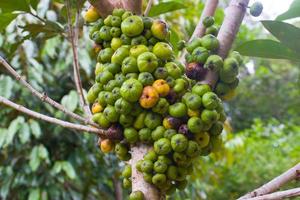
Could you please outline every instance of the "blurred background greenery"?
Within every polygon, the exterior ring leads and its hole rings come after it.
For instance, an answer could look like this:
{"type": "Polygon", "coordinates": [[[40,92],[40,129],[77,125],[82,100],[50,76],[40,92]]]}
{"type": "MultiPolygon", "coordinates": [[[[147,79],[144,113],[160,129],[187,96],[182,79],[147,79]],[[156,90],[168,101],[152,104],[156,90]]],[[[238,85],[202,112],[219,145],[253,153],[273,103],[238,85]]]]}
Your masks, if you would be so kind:
{"type": "MultiPolygon", "coordinates": [[[[223,134],[224,144],[218,153],[199,159],[195,172],[191,177],[191,183],[188,188],[174,195],[171,199],[211,199],[215,200],[234,199],[254,189],[299,162],[300,142],[300,102],[299,63],[293,61],[255,58],[245,57],[245,64],[240,70],[240,82],[236,98],[225,104],[229,121],[223,134]]],[[[123,165],[118,163],[113,155],[103,155],[97,147],[97,138],[88,134],[83,134],[29,118],[16,111],[0,105],[0,199],[114,199],[114,192],[118,184],[119,174],[123,165]]],[[[40,91],[44,91],[52,98],[76,113],[82,113],[77,95],[74,88],[72,66],[72,53],[68,42],[63,33],[66,28],[66,10],[62,0],[30,0],[31,12],[21,0],[10,4],[0,3],[0,52],[28,82],[40,91]],[[41,25],[35,14],[46,20],[46,25],[41,25]],[[11,14],[15,9],[21,12],[11,14]]],[[[41,113],[72,121],[62,113],[32,96],[29,91],[21,86],[1,67],[0,72],[0,95],[41,113]]],[[[169,23],[172,30],[171,40],[174,44],[180,39],[189,39],[203,8],[203,0],[185,0],[184,4],[185,8],[161,15],[169,23]]],[[[80,35],[80,44],[79,53],[83,85],[86,90],[92,85],[95,62],[92,51],[92,43],[88,37],[88,26],[81,22],[83,29],[80,35]]],[[[234,46],[237,47],[246,41],[262,38],[274,39],[257,20],[247,15],[234,46]]],[[[223,9],[229,1],[222,1],[215,18],[220,25],[224,15],[223,9]]],[[[266,8],[262,18],[273,19],[266,8]]],[[[300,22],[294,19],[291,23],[297,26],[300,22]]],[[[124,198],[129,191],[123,191],[124,198]]],[[[298,183],[292,183],[288,186],[292,187],[298,183]]]]}

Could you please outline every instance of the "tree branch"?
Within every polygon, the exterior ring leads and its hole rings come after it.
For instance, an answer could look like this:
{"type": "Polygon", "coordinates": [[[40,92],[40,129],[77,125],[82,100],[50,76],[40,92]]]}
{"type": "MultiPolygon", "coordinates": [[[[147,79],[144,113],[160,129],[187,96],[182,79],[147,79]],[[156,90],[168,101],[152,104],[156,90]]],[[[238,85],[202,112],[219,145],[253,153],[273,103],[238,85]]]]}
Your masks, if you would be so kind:
{"type": "Polygon", "coordinates": [[[287,198],[300,196],[300,188],[296,188],[288,190],[284,191],[281,191],[265,195],[252,198],[248,198],[247,200],[277,200],[287,198]]]}
{"type": "Polygon", "coordinates": [[[80,116],[72,112],[67,110],[66,108],[49,97],[48,97],[46,93],[41,93],[39,92],[35,89],[23,78],[17,73],[9,63],[5,61],[5,60],[1,55],[0,57],[0,63],[6,68],[8,72],[12,75],[24,86],[29,89],[29,90],[34,96],[38,97],[41,101],[45,102],[61,111],[67,115],[73,118],[86,124],[89,124],[93,126],[98,127],[98,125],[92,121],[83,117],[80,116]]]}
{"type": "MultiPolygon", "coordinates": [[[[231,48],[238,31],[243,19],[246,12],[246,9],[249,3],[249,0],[231,0],[230,4],[229,5],[225,11],[225,17],[219,32],[218,35],[218,39],[220,43],[220,47],[219,48],[218,53],[221,57],[225,58],[231,48]]],[[[207,74],[203,83],[208,84],[214,87],[218,79],[218,75],[212,71],[210,69],[207,74]]]]}
{"type": "Polygon", "coordinates": [[[105,17],[112,13],[113,9],[116,8],[122,8],[122,5],[120,1],[118,0],[112,1],[114,2],[107,0],[88,0],[91,5],[96,8],[98,12],[101,16],[101,17],[105,17]]]}
{"type": "Polygon", "coordinates": [[[76,15],[75,26],[74,30],[73,27],[71,17],[71,9],[70,0],[66,0],[66,5],[68,20],[68,24],[69,28],[68,33],[69,31],[69,36],[72,48],[73,57],[73,61],[74,79],[75,83],[78,95],[79,95],[80,103],[83,109],[86,116],[90,119],[91,117],[91,112],[89,107],[84,97],[81,79],[80,76],[80,69],[78,57],[78,48],[79,20],[80,12],[78,8],[78,6],[76,6],[76,15]]]}
{"type": "MultiPolygon", "coordinates": [[[[219,2],[218,0],[207,0],[205,4],[205,6],[202,12],[201,16],[197,25],[190,39],[189,40],[190,43],[194,38],[198,37],[202,37],[204,34],[206,29],[203,24],[203,19],[209,16],[214,16],[216,10],[219,2]]],[[[185,49],[180,58],[180,59],[182,63],[186,63],[185,58],[185,56],[187,52],[185,49]]]]}
{"type": "Polygon", "coordinates": [[[123,7],[123,8],[132,12],[137,15],[141,15],[142,13],[142,2],[144,1],[140,0],[121,0],[123,7]]]}
{"type": "Polygon", "coordinates": [[[115,175],[117,174],[113,175],[112,179],[114,190],[115,196],[115,200],[122,200],[122,188],[120,180],[119,180],[117,175],[115,175]]]}
{"type": "Polygon", "coordinates": [[[136,169],[136,165],[139,160],[142,160],[144,155],[148,152],[151,147],[149,145],[143,144],[138,144],[131,147],[131,158],[130,163],[132,167],[132,174],[131,178],[132,182],[132,191],[136,191],[141,190],[144,194],[145,200],[159,200],[161,199],[161,195],[154,185],[147,183],[144,179],[142,173],[141,173],[136,169]]]}
{"type": "Polygon", "coordinates": [[[297,178],[300,178],[300,163],[298,163],[298,164],[288,170],[279,176],[275,178],[269,182],[251,192],[239,198],[238,200],[242,200],[254,197],[263,195],[268,194],[277,190],[286,183],[297,178]]]}
{"type": "Polygon", "coordinates": [[[73,129],[80,131],[83,131],[96,134],[98,135],[105,136],[106,134],[106,130],[96,128],[82,125],[76,124],[61,120],[45,115],[39,113],[26,108],[26,107],[23,106],[15,103],[1,96],[0,97],[0,103],[15,109],[32,117],[38,119],[54,124],[59,125],[66,128],[73,129]]]}
{"type": "Polygon", "coordinates": [[[154,2],[154,0],[149,0],[146,8],[144,12],[144,16],[148,16],[149,13],[154,2]]]}

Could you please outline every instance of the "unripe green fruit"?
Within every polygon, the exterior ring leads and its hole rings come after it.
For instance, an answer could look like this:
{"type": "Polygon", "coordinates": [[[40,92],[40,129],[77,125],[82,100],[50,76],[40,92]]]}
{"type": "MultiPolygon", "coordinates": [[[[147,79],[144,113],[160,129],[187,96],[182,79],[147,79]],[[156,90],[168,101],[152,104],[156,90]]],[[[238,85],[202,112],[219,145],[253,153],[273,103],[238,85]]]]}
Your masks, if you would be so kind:
{"type": "Polygon", "coordinates": [[[154,73],[154,77],[157,79],[166,79],[168,75],[168,72],[166,68],[160,67],[156,69],[154,73]]]}
{"type": "Polygon", "coordinates": [[[136,79],[137,81],[138,77],[138,73],[130,73],[126,74],[125,78],[126,76],[126,79],[136,79]]]}
{"type": "Polygon", "coordinates": [[[200,148],[197,142],[190,140],[189,139],[188,144],[186,151],[185,151],[188,156],[193,157],[197,156],[199,154],[200,150],[200,148]]]}
{"type": "Polygon", "coordinates": [[[164,137],[170,140],[171,140],[172,137],[177,134],[176,130],[172,129],[167,129],[164,134],[164,137]]]}
{"type": "Polygon", "coordinates": [[[239,52],[235,51],[232,51],[229,55],[229,57],[231,57],[237,60],[239,65],[242,65],[243,61],[243,59],[239,52]]]}
{"type": "Polygon", "coordinates": [[[130,16],[125,19],[121,24],[121,29],[124,34],[130,37],[136,36],[142,33],[144,26],[143,21],[141,17],[134,15],[136,16],[130,16]]]}
{"type": "Polygon", "coordinates": [[[177,44],[177,49],[181,51],[182,50],[185,48],[186,44],[184,40],[180,40],[177,44]]]}
{"type": "Polygon", "coordinates": [[[136,58],[141,54],[145,52],[148,52],[149,51],[148,47],[142,44],[138,45],[136,45],[130,48],[130,56],[132,56],[136,58]]]}
{"type": "Polygon", "coordinates": [[[153,168],[153,162],[149,160],[144,159],[142,163],[141,164],[141,171],[147,173],[151,173],[153,168]]]}
{"type": "Polygon", "coordinates": [[[200,84],[202,85],[197,84],[195,85],[194,85],[192,89],[192,93],[199,95],[201,98],[205,93],[210,92],[211,92],[211,87],[209,85],[205,84],[200,84]]]}
{"type": "Polygon", "coordinates": [[[238,74],[239,69],[238,68],[238,63],[236,59],[232,58],[229,57],[224,60],[224,64],[222,69],[221,69],[219,74],[220,78],[220,80],[226,83],[232,83],[235,79],[235,78],[238,74]]]}
{"type": "Polygon", "coordinates": [[[126,127],[131,127],[133,125],[134,121],[134,117],[129,115],[130,116],[122,114],[121,113],[119,120],[119,122],[123,127],[128,128],[126,127]]]}
{"type": "Polygon", "coordinates": [[[132,109],[132,105],[126,100],[123,98],[119,98],[115,103],[115,107],[117,112],[121,114],[124,114],[125,115],[130,113],[132,109]]]}
{"type": "Polygon", "coordinates": [[[146,160],[151,160],[149,161],[155,162],[158,158],[158,157],[154,150],[151,150],[149,151],[145,154],[143,158],[146,160]]]}
{"type": "Polygon", "coordinates": [[[132,79],[128,79],[130,80],[126,80],[121,87],[120,92],[121,96],[126,100],[130,102],[133,102],[138,101],[138,100],[142,93],[143,87],[143,86],[138,80],[132,79]]]}
{"type": "Polygon", "coordinates": [[[107,26],[103,26],[103,28],[102,26],[99,32],[99,36],[102,40],[106,41],[110,41],[112,38],[110,34],[110,32],[111,28],[107,26]]]}
{"type": "MultiPolygon", "coordinates": [[[[106,70],[112,73],[113,74],[119,73],[121,70],[121,66],[117,64],[113,63],[108,63],[106,64],[105,65],[105,70],[106,70]]],[[[116,81],[118,82],[118,86],[122,86],[121,85],[117,79],[116,81]]]]}
{"type": "Polygon", "coordinates": [[[176,152],[183,152],[187,147],[188,141],[186,137],[184,135],[180,134],[178,134],[174,135],[171,139],[171,143],[172,149],[176,152]]]}
{"type": "Polygon", "coordinates": [[[129,200],[143,200],[144,199],[144,195],[143,192],[139,191],[135,191],[131,193],[129,197],[129,200]]]}
{"type": "Polygon", "coordinates": [[[139,160],[138,162],[137,160],[136,166],[135,166],[138,171],[141,172],[142,172],[141,169],[141,165],[143,161],[144,160],[139,160]]]}
{"type": "Polygon", "coordinates": [[[121,65],[122,65],[123,60],[129,55],[129,51],[127,47],[121,46],[121,47],[117,49],[114,53],[111,58],[111,62],[114,63],[121,65]]]}
{"type": "Polygon", "coordinates": [[[142,17],[145,29],[151,29],[151,27],[153,23],[153,19],[150,17],[142,17]]]}
{"type": "Polygon", "coordinates": [[[133,38],[132,37],[131,44],[132,45],[147,45],[147,40],[144,36],[140,35],[141,36],[137,36],[133,38]]]}
{"type": "Polygon", "coordinates": [[[124,131],[124,136],[126,140],[130,143],[134,143],[138,141],[138,132],[133,128],[125,128],[124,131]]]}
{"type": "Polygon", "coordinates": [[[213,25],[213,26],[208,27],[205,32],[206,35],[210,34],[216,36],[217,36],[219,30],[218,27],[217,27],[213,25]]]}
{"type": "Polygon", "coordinates": [[[163,40],[165,40],[167,38],[169,31],[167,25],[164,21],[159,20],[155,20],[152,24],[151,29],[152,35],[158,39],[163,40]]]}
{"type": "Polygon", "coordinates": [[[227,94],[231,89],[230,89],[229,85],[221,82],[219,82],[216,87],[215,91],[217,95],[222,97],[223,96],[227,94]]]}
{"type": "Polygon", "coordinates": [[[152,111],[156,113],[163,114],[167,112],[168,112],[169,104],[169,102],[164,98],[160,98],[156,104],[152,109],[152,111]]]}
{"type": "Polygon", "coordinates": [[[160,124],[161,126],[162,120],[162,116],[158,114],[152,112],[148,112],[146,116],[144,122],[146,126],[147,127],[151,129],[153,129],[159,126],[160,124]]]}
{"type": "Polygon", "coordinates": [[[133,13],[129,11],[125,11],[122,15],[122,21],[123,21],[129,17],[133,15],[133,13]]]}
{"type": "Polygon", "coordinates": [[[119,90],[118,86],[118,82],[115,80],[111,80],[105,85],[104,86],[104,90],[111,92],[112,92],[113,89],[118,88],[119,90]]]}
{"type": "Polygon", "coordinates": [[[159,126],[157,127],[153,130],[151,134],[152,140],[156,141],[159,140],[159,139],[164,137],[165,128],[163,126],[159,126]]]}
{"type": "Polygon", "coordinates": [[[233,82],[228,84],[229,88],[232,90],[236,88],[237,88],[237,87],[239,83],[239,79],[237,78],[235,78],[233,82]]]}
{"type": "Polygon", "coordinates": [[[159,42],[155,44],[152,50],[152,51],[157,57],[158,58],[163,60],[167,60],[171,58],[173,55],[173,51],[172,47],[168,44],[164,42],[159,42]]]}
{"type": "Polygon", "coordinates": [[[151,173],[147,173],[143,172],[143,179],[148,183],[152,184],[152,174],[151,173]]]}
{"type": "Polygon", "coordinates": [[[263,10],[263,6],[261,2],[255,2],[250,8],[250,14],[255,17],[258,17],[260,14],[261,16],[261,14],[263,10]]]}
{"type": "Polygon", "coordinates": [[[111,21],[111,25],[114,27],[120,27],[121,23],[122,22],[121,17],[116,16],[112,16],[111,21]]]}
{"type": "Polygon", "coordinates": [[[97,98],[99,93],[103,88],[101,84],[97,83],[93,85],[89,90],[87,95],[87,99],[89,103],[91,103],[95,102],[95,101],[97,98]]]}
{"type": "Polygon", "coordinates": [[[153,168],[156,173],[165,173],[165,171],[166,171],[168,167],[167,163],[166,163],[161,160],[157,160],[154,164],[154,167],[153,168]]]}
{"type": "Polygon", "coordinates": [[[196,62],[204,64],[206,61],[209,55],[209,53],[207,49],[202,47],[198,47],[194,49],[192,53],[192,58],[194,62],[196,62]]]}
{"type": "Polygon", "coordinates": [[[176,163],[178,166],[185,166],[186,164],[187,162],[188,164],[188,158],[186,154],[177,152],[174,152],[173,155],[173,159],[176,163]]]}
{"type": "Polygon", "coordinates": [[[187,44],[186,49],[190,54],[194,51],[194,49],[200,46],[201,46],[201,38],[197,38],[193,39],[190,43],[187,44]]]}
{"type": "Polygon", "coordinates": [[[150,142],[152,140],[151,135],[151,129],[147,128],[141,128],[143,129],[139,130],[139,140],[143,142],[150,142]]]}
{"type": "Polygon", "coordinates": [[[130,178],[131,176],[132,170],[131,169],[131,165],[126,165],[123,170],[122,173],[122,177],[126,178],[130,178]]]}
{"type": "Polygon", "coordinates": [[[138,77],[138,81],[139,81],[144,85],[142,86],[147,86],[152,85],[152,84],[154,81],[154,79],[151,73],[147,72],[144,72],[140,73],[138,77]]]}
{"type": "Polygon", "coordinates": [[[211,124],[217,121],[218,115],[218,113],[214,110],[212,110],[204,109],[201,114],[201,119],[204,123],[211,124]]]}
{"type": "Polygon", "coordinates": [[[97,60],[99,62],[103,63],[107,63],[111,61],[111,58],[114,52],[113,49],[109,48],[104,48],[106,49],[101,50],[98,55],[97,60]]]}
{"type": "Polygon", "coordinates": [[[169,62],[164,65],[166,66],[164,66],[167,71],[168,75],[175,79],[177,79],[181,77],[182,76],[182,72],[179,66],[174,62],[169,62]]]}
{"type": "Polygon", "coordinates": [[[111,42],[111,47],[114,51],[121,47],[122,45],[122,40],[119,38],[116,37],[112,39],[111,42]]]}
{"type": "Polygon", "coordinates": [[[217,108],[219,102],[218,97],[215,93],[211,92],[209,92],[205,93],[202,97],[202,103],[205,108],[212,110],[216,108],[217,108]]]}
{"type": "Polygon", "coordinates": [[[158,140],[159,141],[154,142],[154,150],[157,154],[162,155],[168,154],[172,149],[171,144],[169,140],[165,138],[162,138],[158,140]]]}
{"type": "Polygon", "coordinates": [[[215,21],[213,16],[208,16],[203,19],[203,24],[206,28],[212,26],[213,25],[215,21]]]}
{"type": "Polygon", "coordinates": [[[139,113],[136,118],[133,126],[138,130],[144,128],[145,126],[145,122],[144,124],[145,118],[147,113],[144,111],[140,113],[139,113]]]}
{"type": "Polygon", "coordinates": [[[128,152],[128,150],[125,144],[121,143],[117,143],[115,147],[115,151],[117,155],[122,156],[126,156],[128,152]]]}
{"type": "Polygon", "coordinates": [[[119,115],[114,106],[109,105],[104,109],[103,113],[107,120],[108,119],[111,123],[116,122],[117,122],[119,118],[119,115]]]}
{"type": "Polygon", "coordinates": [[[202,104],[202,101],[200,96],[196,94],[193,94],[193,93],[189,95],[185,100],[185,102],[188,108],[192,110],[199,110],[202,104]]]}
{"type": "Polygon", "coordinates": [[[139,103],[137,103],[133,105],[133,108],[130,114],[133,116],[138,116],[142,111],[143,113],[143,110],[141,106],[140,107],[139,103]]]}
{"type": "Polygon", "coordinates": [[[121,69],[123,74],[134,73],[138,73],[137,61],[135,57],[130,56],[128,57],[127,57],[123,60],[121,69]]]}
{"type": "Polygon", "coordinates": [[[166,176],[167,175],[158,173],[156,174],[152,177],[152,183],[157,186],[159,186],[163,185],[166,181],[166,176]]]}
{"type": "Polygon", "coordinates": [[[138,68],[140,72],[147,72],[151,73],[155,71],[155,70],[158,66],[158,62],[157,58],[153,53],[149,52],[145,52],[139,55],[137,60],[138,68]]]}
{"type": "Polygon", "coordinates": [[[113,16],[112,15],[108,15],[104,20],[104,24],[107,26],[112,26],[111,21],[113,16]]]}
{"type": "Polygon", "coordinates": [[[201,38],[201,42],[202,46],[208,50],[214,51],[218,49],[219,47],[219,43],[218,39],[213,35],[209,34],[201,38]]]}
{"type": "Polygon", "coordinates": [[[117,80],[119,86],[120,85],[121,86],[125,80],[125,76],[122,74],[120,73],[115,75],[115,80],[117,80]]]}
{"type": "Polygon", "coordinates": [[[126,178],[124,178],[123,181],[123,187],[126,189],[132,188],[131,187],[132,184],[130,179],[126,178]]]}
{"type": "Polygon", "coordinates": [[[126,34],[121,34],[120,39],[122,40],[122,44],[125,45],[130,45],[131,43],[131,38],[125,35],[126,34]]]}
{"type": "Polygon", "coordinates": [[[176,167],[172,165],[170,165],[167,170],[167,174],[166,172],[168,179],[169,179],[173,181],[176,180],[177,176],[177,167],[176,167]]]}
{"type": "Polygon", "coordinates": [[[125,10],[120,8],[119,9],[117,8],[113,10],[112,15],[115,16],[122,17],[123,13],[124,15],[125,10]]]}
{"type": "Polygon", "coordinates": [[[201,131],[203,128],[203,124],[202,120],[198,117],[192,117],[188,120],[187,127],[188,125],[188,130],[195,134],[201,132],[201,131]]]}
{"type": "Polygon", "coordinates": [[[223,123],[220,122],[216,122],[216,124],[215,122],[209,130],[209,133],[212,135],[216,136],[221,134],[223,129],[223,123]]]}
{"type": "Polygon", "coordinates": [[[185,105],[186,104],[184,104],[180,102],[179,102],[177,103],[176,103],[172,105],[169,106],[169,114],[173,117],[179,117],[177,118],[183,117],[187,115],[187,109],[185,105]]]}
{"type": "Polygon", "coordinates": [[[178,167],[177,170],[177,175],[176,179],[177,181],[181,181],[185,180],[186,177],[188,173],[187,169],[183,167],[178,167]]]}
{"type": "Polygon", "coordinates": [[[223,66],[223,60],[220,56],[216,55],[212,55],[208,57],[205,63],[204,68],[210,69],[211,70],[215,72],[218,72],[223,66]]]}
{"type": "Polygon", "coordinates": [[[206,132],[202,132],[204,133],[199,133],[195,135],[195,140],[198,144],[201,149],[207,146],[208,146],[210,139],[210,137],[208,133],[206,132]]]}
{"type": "Polygon", "coordinates": [[[157,160],[158,160],[162,161],[168,165],[172,164],[172,160],[167,156],[169,155],[159,155],[157,160]]]}

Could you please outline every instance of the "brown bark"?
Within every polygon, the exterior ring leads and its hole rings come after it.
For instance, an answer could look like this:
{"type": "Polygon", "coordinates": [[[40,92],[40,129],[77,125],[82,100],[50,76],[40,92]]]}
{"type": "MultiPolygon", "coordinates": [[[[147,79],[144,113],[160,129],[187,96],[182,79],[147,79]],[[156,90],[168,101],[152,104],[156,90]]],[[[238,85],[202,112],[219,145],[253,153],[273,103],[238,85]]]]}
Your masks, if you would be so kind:
{"type": "Polygon", "coordinates": [[[157,188],[153,185],[148,183],[143,179],[143,175],[136,168],[136,163],[140,160],[142,160],[144,155],[148,152],[151,147],[151,146],[144,144],[138,144],[131,147],[131,154],[132,160],[131,158],[130,162],[132,169],[132,178],[131,176],[132,182],[132,191],[142,191],[144,194],[145,200],[159,200],[164,198],[160,193],[157,188]]]}

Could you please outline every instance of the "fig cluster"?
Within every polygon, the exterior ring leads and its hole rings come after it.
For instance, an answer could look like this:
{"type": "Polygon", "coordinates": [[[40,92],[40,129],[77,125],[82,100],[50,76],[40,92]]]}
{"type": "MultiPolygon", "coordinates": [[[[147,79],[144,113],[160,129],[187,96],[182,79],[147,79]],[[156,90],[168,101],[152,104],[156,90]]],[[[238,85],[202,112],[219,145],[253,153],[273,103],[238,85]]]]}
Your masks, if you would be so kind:
{"type": "Polygon", "coordinates": [[[200,38],[196,38],[184,46],[187,52],[186,57],[187,64],[186,69],[186,75],[190,78],[194,80],[200,81],[204,80],[209,70],[218,74],[218,80],[214,91],[221,99],[226,100],[230,100],[235,94],[235,90],[239,83],[238,75],[239,71],[239,67],[244,63],[241,56],[238,52],[234,51],[231,52],[228,57],[224,59],[217,55],[217,52],[219,48],[219,42],[216,36],[218,32],[218,28],[214,24],[214,18],[210,16],[203,19],[203,24],[206,28],[206,32],[204,36],[200,38]]]}
{"type": "MultiPolygon", "coordinates": [[[[215,36],[209,33],[202,38],[193,41],[185,47],[189,53],[187,58],[190,62],[186,68],[175,59],[173,48],[169,41],[169,27],[164,21],[138,16],[122,9],[115,9],[112,14],[103,19],[101,18],[94,22],[90,30],[90,37],[95,43],[95,47],[97,63],[95,70],[95,83],[90,89],[87,96],[88,102],[92,105],[93,121],[97,123],[103,128],[108,129],[110,136],[100,142],[100,149],[105,153],[113,151],[120,160],[127,161],[131,158],[130,147],[142,142],[152,147],[143,158],[134,166],[126,165],[122,173],[124,188],[131,188],[131,174],[132,168],[136,168],[143,176],[145,181],[156,186],[162,193],[171,194],[177,190],[183,190],[187,184],[187,178],[193,170],[193,161],[200,156],[205,156],[219,148],[223,142],[220,137],[226,117],[221,99],[218,95],[222,96],[207,84],[195,83],[203,75],[190,66],[200,66],[202,70],[213,70],[220,73],[236,58],[230,57],[228,61],[221,58],[214,54],[219,44],[215,36]]],[[[143,192],[135,191],[130,195],[130,199],[143,199],[143,192]]],[[[227,83],[231,83],[232,75],[230,69],[226,76],[227,83]]],[[[212,27],[214,23],[207,19],[208,24],[212,27]]],[[[221,77],[218,85],[223,83],[221,77]]]]}

